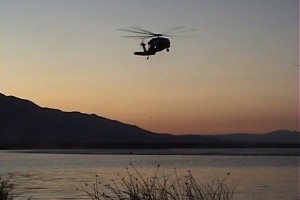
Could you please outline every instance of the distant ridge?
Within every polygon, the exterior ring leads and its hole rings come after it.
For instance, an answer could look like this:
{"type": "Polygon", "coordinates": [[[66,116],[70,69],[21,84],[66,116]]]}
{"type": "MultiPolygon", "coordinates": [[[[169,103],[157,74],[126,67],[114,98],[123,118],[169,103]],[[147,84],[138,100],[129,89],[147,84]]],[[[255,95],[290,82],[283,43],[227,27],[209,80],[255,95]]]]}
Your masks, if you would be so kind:
{"type": "Polygon", "coordinates": [[[282,130],[269,133],[263,135],[253,134],[237,134],[209,136],[199,135],[180,135],[162,134],[154,133],[133,125],[126,124],[92,114],[86,114],[78,112],[65,112],[55,109],[41,107],[30,101],[12,96],[7,96],[0,93],[0,149],[21,148],[124,148],[136,148],[151,148],[182,147],[186,148],[199,147],[217,147],[238,146],[252,144],[286,144],[299,144],[299,132],[293,132],[282,130]]]}
{"type": "Polygon", "coordinates": [[[299,132],[295,131],[283,130],[278,130],[269,133],[263,134],[239,133],[223,135],[217,135],[216,137],[222,140],[227,141],[241,142],[248,143],[276,143],[287,144],[300,143],[300,136],[299,132]]]}

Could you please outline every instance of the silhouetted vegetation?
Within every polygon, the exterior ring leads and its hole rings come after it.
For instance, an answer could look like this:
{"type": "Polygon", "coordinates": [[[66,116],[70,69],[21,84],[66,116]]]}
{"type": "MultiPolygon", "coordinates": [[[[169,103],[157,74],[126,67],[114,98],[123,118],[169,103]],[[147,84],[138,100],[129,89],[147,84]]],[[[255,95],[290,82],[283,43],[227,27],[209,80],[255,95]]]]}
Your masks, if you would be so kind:
{"type": "Polygon", "coordinates": [[[3,180],[0,176],[0,200],[12,200],[14,199],[14,195],[12,191],[14,187],[13,182],[12,184],[9,180],[5,179],[3,180]]]}
{"type": "Polygon", "coordinates": [[[204,184],[197,181],[189,170],[186,176],[180,176],[179,177],[175,169],[173,175],[168,175],[159,173],[159,165],[157,168],[153,177],[147,178],[142,175],[134,166],[130,165],[130,168],[126,168],[127,172],[127,177],[118,176],[118,180],[116,182],[113,178],[110,183],[101,183],[96,175],[96,181],[92,184],[87,183],[83,186],[80,186],[80,190],[87,194],[91,199],[96,200],[166,200],[232,200],[234,195],[237,184],[234,182],[227,184],[227,179],[230,174],[229,173],[221,179],[217,177],[212,182],[204,184]]]}

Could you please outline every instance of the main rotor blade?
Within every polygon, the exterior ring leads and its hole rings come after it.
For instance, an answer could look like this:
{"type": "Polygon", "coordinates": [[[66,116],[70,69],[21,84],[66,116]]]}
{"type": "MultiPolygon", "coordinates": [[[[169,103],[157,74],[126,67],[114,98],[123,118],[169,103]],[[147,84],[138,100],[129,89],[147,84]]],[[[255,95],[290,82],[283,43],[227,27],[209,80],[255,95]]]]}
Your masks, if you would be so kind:
{"type": "Polygon", "coordinates": [[[142,39],[151,38],[154,36],[121,36],[127,38],[131,38],[142,39]]]}
{"type": "Polygon", "coordinates": [[[190,34],[187,32],[197,32],[197,29],[191,28],[179,27],[175,27],[171,29],[164,33],[163,36],[170,37],[180,38],[189,37],[189,38],[193,37],[197,37],[198,36],[194,34],[190,34]]]}
{"type": "Polygon", "coordinates": [[[179,28],[175,30],[170,31],[167,33],[166,34],[174,35],[175,34],[181,33],[192,32],[197,31],[197,29],[191,28],[187,28],[189,29],[182,27],[184,28],[180,28],[179,30],[179,28]]]}
{"type": "Polygon", "coordinates": [[[150,33],[140,31],[127,29],[119,29],[119,30],[127,32],[140,34],[147,35],[151,35],[153,34],[148,34],[150,33]]]}

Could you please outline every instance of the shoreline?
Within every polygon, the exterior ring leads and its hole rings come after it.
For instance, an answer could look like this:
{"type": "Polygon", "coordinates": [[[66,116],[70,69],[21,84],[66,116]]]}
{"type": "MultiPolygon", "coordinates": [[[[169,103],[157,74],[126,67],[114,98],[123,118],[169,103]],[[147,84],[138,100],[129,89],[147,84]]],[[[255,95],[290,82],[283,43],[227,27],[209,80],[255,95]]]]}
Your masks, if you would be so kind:
{"type": "Polygon", "coordinates": [[[29,149],[7,150],[0,150],[0,153],[21,153],[44,154],[62,154],[101,155],[184,155],[207,156],[300,156],[300,148],[214,148],[192,149],[135,149],[131,149],[126,149],[29,149]]]}

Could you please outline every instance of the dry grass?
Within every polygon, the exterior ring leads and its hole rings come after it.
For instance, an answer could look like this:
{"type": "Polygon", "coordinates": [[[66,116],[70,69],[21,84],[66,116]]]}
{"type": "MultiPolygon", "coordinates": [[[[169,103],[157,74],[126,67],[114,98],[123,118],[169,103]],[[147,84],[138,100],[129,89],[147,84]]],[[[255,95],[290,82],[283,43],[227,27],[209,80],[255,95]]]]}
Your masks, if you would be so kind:
{"type": "Polygon", "coordinates": [[[234,181],[230,184],[227,184],[228,174],[223,178],[221,179],[216,176],[215,180],[214,180],[209,183],[203,184],[195,180],[195,179],[189,170],[186,176],[179,177],[175,169],[173,175],[166,175],[163,173],[159,173],[160,166],[157,167],[153,177],[149,178],[145,178],[134,166],[130,165],[130,168],[126,168],[127,172],[126,178],[119,175],[117,181],[113,180],[109,183],[104,184],[99,181],[97,175],[95,182],[91,184],[80,185],[80,190],[87,194],[92,200],[133,200],[232,200],[236,189],[237,185],[234,181]]]}
{"type": "Polygon", "coordinates": [[[0,176],[0,200],[13,200],[14,196],[12,191],[14,187],[13,183],[12,183],[8,180],[3,180],[0,176]]]}

